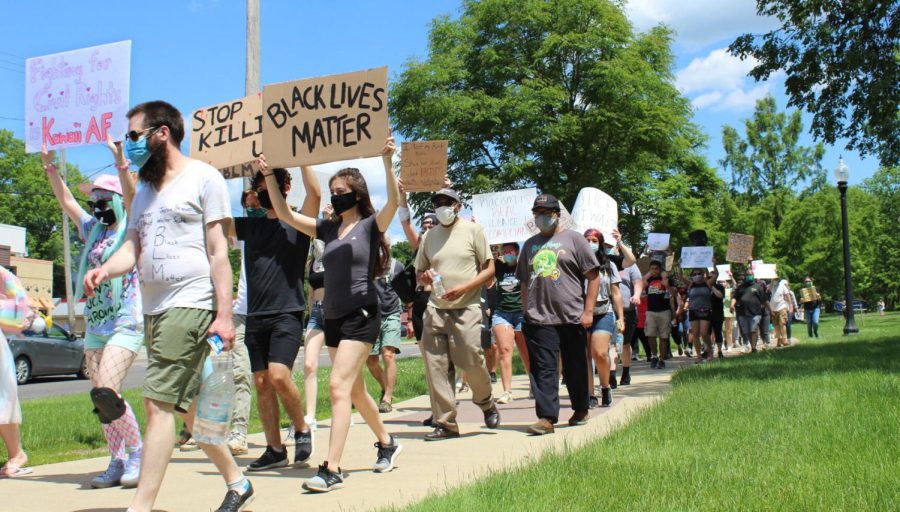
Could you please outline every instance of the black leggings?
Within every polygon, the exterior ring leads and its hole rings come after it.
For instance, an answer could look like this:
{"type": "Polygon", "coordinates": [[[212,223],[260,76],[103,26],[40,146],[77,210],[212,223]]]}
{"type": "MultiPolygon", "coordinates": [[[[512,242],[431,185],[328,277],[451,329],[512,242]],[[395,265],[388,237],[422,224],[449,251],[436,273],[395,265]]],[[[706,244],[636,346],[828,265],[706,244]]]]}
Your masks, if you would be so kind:
{"type": "Polygon", "coordinates": [[[711,330],[715,337],[714,342],[719,345],[723,345],[724,343],[723,332],[724,316],[712,316],[711,323],[711,330]]]}
{"type": "Polygon", "coordinates": [[[643,347],[645,356],[649,359],[651,356],[651,352],[650,348],[649,341],[645,333],[644,328],[636,328],[631,342],[634,353],[636,354],[638,353],[637,346],[638,340],[643,347]]]}

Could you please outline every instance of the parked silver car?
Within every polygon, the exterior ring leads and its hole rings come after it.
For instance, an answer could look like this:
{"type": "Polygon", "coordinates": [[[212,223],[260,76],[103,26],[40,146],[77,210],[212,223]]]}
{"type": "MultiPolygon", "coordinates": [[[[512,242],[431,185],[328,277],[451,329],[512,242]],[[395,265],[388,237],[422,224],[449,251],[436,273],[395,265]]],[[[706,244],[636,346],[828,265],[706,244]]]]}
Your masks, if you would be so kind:
{"type": "Polygon", "coordinates": [[[14,359],[18,385],[24,385],[34,377],[74,374],[79,378],[84,379],[88,377],[84,352],[84,341],[59,326],[55,325],[39,333],[24,330],[21,334],[9,336],[9,343],[14,359]]]}

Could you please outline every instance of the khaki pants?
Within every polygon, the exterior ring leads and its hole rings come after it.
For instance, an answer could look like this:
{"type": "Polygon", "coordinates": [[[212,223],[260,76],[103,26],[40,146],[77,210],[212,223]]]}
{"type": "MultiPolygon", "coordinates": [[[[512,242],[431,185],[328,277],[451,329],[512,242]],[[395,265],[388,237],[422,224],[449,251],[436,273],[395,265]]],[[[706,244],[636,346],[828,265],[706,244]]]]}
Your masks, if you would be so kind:
{"type": "Polygon", "coordinates": [[[787,321],[788,309],[783,309],[778,311],[773,311],[771,314],[771,318],[774,328],[774,332],[776,340],[776,346],[779,347],[788,345],[786,328],[787,330],[787,321]]]}
{"type": "Polygon", "coordinates": [[[450,373],[450,361],[456,369],[464,371],[473,395],[473,402],[484,411],[488,410],[493,406],[492,387],[489,374],[485,366],[483,351],[481,347],[481,330],[482,316],[480,307],[475,305],[460,309],[438,309],[429,305],[425,313],[422,341],[424,349],[425,370],[429,388],[434,423],[454,432],[458,432],[455,390],[455,372],[450,373]]]}
{"type": "Polygon", "coordinates": [[[248,351],[245,342],[245,336],[246,316],[235,314],[233,318],[236,333],[233,351],[233,367],[235,387],[235,396],[231,430],[247,435],[251,404],[251,386],[252,376],[248,351]]]}

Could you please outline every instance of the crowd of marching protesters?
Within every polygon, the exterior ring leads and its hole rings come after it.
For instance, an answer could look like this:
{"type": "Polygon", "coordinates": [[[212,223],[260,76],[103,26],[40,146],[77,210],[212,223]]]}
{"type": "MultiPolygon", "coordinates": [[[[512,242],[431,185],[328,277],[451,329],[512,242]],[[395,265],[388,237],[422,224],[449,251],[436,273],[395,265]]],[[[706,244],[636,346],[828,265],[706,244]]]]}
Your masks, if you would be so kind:
{"type": "MultiPolygon", "coordinates": [[[[315,475],[302,484],[309,492],[326,492],[345,486],[341,463],[354,407],[376,437],[373,472],[391,472],[403,447],[380,417],[392,411],[404,311],[421,352],[431,405],[426,442],[458,438],[457,392],[468,387],[488,429],[501,425],[500,406],[512,402],[513,353],[517,351],[528,373],[536,421],[524,430],[533,435],[552,434],[560,421],[560,375],[571,403],[570,427],[587,424],[590,409],[613,405],[613,388],[631,385],[633,363],[646,357],[650,371],[662,369],[675,354],[704,362],[769,345],[789,345],[792,319],[804,313],[810,336],[818,336],[819,297],[800,305],[785,279],[755,280],[749,267],[739,266],[727,277],[707,268],[667,272],[665,260],[652,260],[642,272],[639,258],[615,231],[564,229],[561,202],[550,193],[537,194],[532,209],[536,233],[525,241],[491,246],[480,224],[460,217],[463,202],[450,182],[431,196],[432,211],[414,218],[392,166],[394,139],[386,139],[382,154],[388,199],[380,211],[374,208],[366,181],[357,168],[336,171],[323,192],[312,167],[301,167],[302,184],[293,183],[286,169],[269,167],[262,156],[250,188],[241,195],[244,216],[233,218],[226,182],[218,170],[180,152],[185,133],[181,113],[168,103],[155,101],[132,107],[124,144],[110,142],[119,176],[102,176],[83,189],[90,199],[85,210],[61,179],[52,152],[44,150],[43,161],[50,187],[86,244],[79,266],[76,296],[87,295],[85,351],[93,388],[89,394],[112,456],[107,470],[91,479],[92,487],[137,487],[129,511],[151,511],[175,445],[203,448],[228,486],[219,511],[239,511],[253,498],[254,488],[244,473],[311,463],[314,452],[318,354],[324,344],[332,361],[329,382],[331,421],[328,446],[315,475]],[[191,438],[203,367],[214,336],[232,353],[236,393],[229,435],[225,443],[204,443],[191,438]],[[142,346],[148,351],[148,369],[143,388],[147,425],[142,435],[131,405],[121,395],[122,382],[142,346]],[[245,469],[237,466],[234,456],[248,453],[247,427],[254,388],[267,446],[245,469]],[[416,256],[408,266],[393,259],[386,231],[397,216],[416,256]],[[233,297],[228,247],[238,247],[243,255],[237,298],[233,297]],[[367,367],[382,387],[377,401],[369,394],[361,374],[367,367]],[[294,210],[285,198],[297,185],[306,189],[303,204],[294,210]],[[303,394],[293,380],[295,361],[303,367],[303,394]],[[283,409],[293,426],[283,439],[279,420],[283,409]],[[181,414],[186,427],[176,440],[175,415],[181,414]]],[[[31,471],[17,434],[21,416],[13,382],[0,382],[0,430],[10,454],[3,476],[20,476],[31,471]]],[[[23,289],[9,272],[0,268],[0,326],[9,333],[27,328],[31,318],[23,289]]],[[[1,333],[0,360],[12,358],[1,333]]]]}

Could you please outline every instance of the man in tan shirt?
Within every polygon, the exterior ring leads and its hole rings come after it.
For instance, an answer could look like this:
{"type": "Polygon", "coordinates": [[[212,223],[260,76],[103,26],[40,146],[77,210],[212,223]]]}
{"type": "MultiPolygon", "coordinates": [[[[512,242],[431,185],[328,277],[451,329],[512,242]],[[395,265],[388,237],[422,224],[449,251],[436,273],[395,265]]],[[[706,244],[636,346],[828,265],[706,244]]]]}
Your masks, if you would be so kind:
{"type": "Polygon", "coordinates": [[[453,387],[455,376],[450,369],[451,360],[454,367],[464,371],[473,395],[473,402],[484,411],[485,425],[489,428],[498,428],[500,417],[492,396],[492,388],[481,345],[481,322],[480,290],[494,275],[494,265],[488,242],[482,227],[472,222],[460,221],[458,216],[461,206],[458,194],[450,189],[441,189],[432,199],[439,225],[426,232],[420,242],[415,264],[419,282],[424,285],[433,285],[433,290],[424,319],[423,345],[426,370],[432,407],[434,431],[424,436],[427,442],[459,437],[455,394],[453,387]]]}

